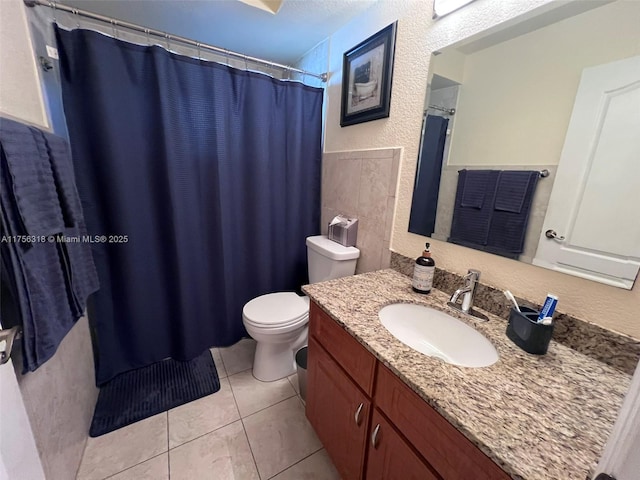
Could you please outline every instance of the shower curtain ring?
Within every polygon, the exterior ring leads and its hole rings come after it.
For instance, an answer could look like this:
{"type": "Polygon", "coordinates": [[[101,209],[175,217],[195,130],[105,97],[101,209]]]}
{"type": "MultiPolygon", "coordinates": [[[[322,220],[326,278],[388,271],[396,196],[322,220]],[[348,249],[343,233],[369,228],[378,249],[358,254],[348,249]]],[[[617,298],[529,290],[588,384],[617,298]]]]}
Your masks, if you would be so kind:
{"type": "Polygon", "coordinates": [[[72,12],[76,17],[76,28],[80,29],[80,24],[79,19],[80,17],[78,9],[73,9],[73,12],[72,12]]]}
{"type": "Polygon", "coordinates": [[[167,33],[165,33],[165,37],[167,42],[167,49],[169,52],[171,47],[170,44],[171,36],[167,33]]]}
{"type": "Polygon", "coordinates": [[[48,3],[51,9],[52,7],[53,15],[53,19],[52,17],[53,23],[57,25],[57,6],[55,1],[52,1],[48,3]]]}
{"type": "Polygon", "coordinates": [[[248,68],[247,55],[243,55],[245,66],[245,70],[248,71],[248,68]]]}
{"type": "Polygon", "coordinates": [[[226,66],[229,66],[229,50],[225,48],[225,58],[226,66]]]}
{"type": "Polygon", "coordinates": [[[150,32],[148,28],[145,28],[144,31],[145,32],[148,46],[151,46],[150,39],[150,32]]]}
{"type": "Polygon", "coordinates": [[[201,61],[201,49],[200,51],[201,46],[200,42],[198,42],[196,43],[197,49],[198,60],[201,61]]]}
{"type": "Polygon", "coordinates": [[[110,21],[112,28],[113,39],[114,38],[118,39],[117,34],[116,23],[115,19],[111,19],[110,21]]]}

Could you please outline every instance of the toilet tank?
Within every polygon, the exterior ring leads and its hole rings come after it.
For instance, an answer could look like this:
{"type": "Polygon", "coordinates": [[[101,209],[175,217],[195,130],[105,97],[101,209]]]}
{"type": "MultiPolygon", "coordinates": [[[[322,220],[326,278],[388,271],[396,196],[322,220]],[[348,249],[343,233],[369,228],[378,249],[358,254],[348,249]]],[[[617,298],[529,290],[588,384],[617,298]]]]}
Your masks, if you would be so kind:
{"type": "Polygon", "coordinates": [[[355,274],[356,263],[360,253],[359,249],[352,247],[347,247],[328,239],[327,236],[323,235],[319,236],[308,237],[306,241],[308,257],[308,270],[310,283],[316,283],[355,274]]]}

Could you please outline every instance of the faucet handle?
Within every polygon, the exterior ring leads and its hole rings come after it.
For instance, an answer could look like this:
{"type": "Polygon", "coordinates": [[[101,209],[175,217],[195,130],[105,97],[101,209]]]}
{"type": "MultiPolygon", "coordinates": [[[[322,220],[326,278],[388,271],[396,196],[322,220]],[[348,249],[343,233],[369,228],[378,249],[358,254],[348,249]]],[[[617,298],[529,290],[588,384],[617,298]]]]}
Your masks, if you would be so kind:
{"type": "Polygon", "coordinates": [[[479,270],[473,269],[469,269],[467,275],[464,277],[466,281],[467,280],[474,281],[478,281],[480,277],[481,273],[479,270]]]}

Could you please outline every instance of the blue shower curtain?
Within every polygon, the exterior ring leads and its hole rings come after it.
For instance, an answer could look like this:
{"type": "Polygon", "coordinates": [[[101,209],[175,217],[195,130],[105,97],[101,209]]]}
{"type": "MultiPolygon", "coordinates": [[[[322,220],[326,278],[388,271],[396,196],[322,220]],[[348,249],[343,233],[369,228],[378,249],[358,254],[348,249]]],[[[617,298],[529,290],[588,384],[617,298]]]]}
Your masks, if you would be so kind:
{"type": "Polygon", "coordinates": [[[425,120],[425,129],[419,163],[417,168],[409,226],[409,232],[427,236],[431,236],[435,229],[437,207],[446,135],[449,120],[440,116],[428,115],[425,120]]]}
{"type": "Polygon", "coordinates": [[[244,303],[258,295],[279,290],[294,290],[306,281],[305,237],[319,233],[322,90],[170,53],[161,48],[134,45],[87,30],[57,30],[64,104],[79,189],[90,235],[97,236],[92,245],[101,285],[90,310],[97,348],[97,382],[99,386],[118,374],[171,357],[178,360],[191,359],[209,347],[231,345],[245,334],[241,314],[244,303]]]}

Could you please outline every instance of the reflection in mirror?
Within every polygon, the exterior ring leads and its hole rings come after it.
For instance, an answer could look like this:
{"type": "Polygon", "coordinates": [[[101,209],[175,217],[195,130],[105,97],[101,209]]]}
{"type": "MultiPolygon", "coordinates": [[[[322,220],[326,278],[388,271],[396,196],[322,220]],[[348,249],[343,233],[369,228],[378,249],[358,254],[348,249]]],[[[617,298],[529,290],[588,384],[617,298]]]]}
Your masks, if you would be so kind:
{"type": "Polygon", "coordinates": [[[437,52],[432,57],[419,158],[414,189],[409,231],[620,287],[631,288],[640,268],[640,224],[628,210],[640,204],[640,137],[637,133],[640,117],[640,2],[617,1],[571,2],[515,24],[500,26],[437,52]]]}

